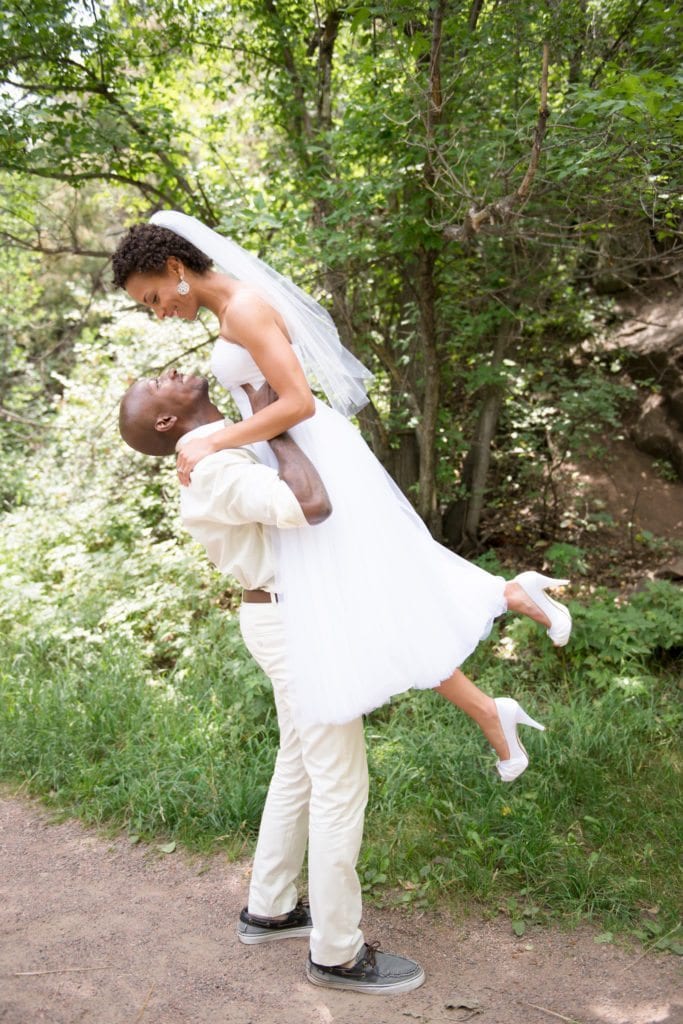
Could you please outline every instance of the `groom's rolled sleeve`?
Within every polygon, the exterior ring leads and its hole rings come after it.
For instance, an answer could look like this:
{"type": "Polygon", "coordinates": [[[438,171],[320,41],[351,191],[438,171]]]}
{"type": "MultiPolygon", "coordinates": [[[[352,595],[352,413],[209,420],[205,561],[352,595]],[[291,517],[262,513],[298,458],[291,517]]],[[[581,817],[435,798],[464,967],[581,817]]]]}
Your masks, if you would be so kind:
{"type": "Polygon", "coordinates": [[[203,514],[214,521],[236,526],[251,523],[260,523],[283,529],[304,527],[308,524],[300,505],[294,494],[274,469],[259,463],[251,453],[244,449],[231,449],[218,452],[205,458],[193,470],[189,491],[201,502],[203,514]]]}

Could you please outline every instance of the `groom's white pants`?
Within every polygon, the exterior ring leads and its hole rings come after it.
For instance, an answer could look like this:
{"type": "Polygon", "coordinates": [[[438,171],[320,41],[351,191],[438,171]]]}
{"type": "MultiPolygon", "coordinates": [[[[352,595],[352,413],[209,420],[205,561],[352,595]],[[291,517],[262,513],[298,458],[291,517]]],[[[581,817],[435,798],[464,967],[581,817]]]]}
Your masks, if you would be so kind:
{"type": "Polygon", "coordinates": [[[248,907],[251,914],[271,917],[289,912],[297,902],[295,880],[302,867],[308,839],[308,885],[313,929],[310,939],[311,960],[322,965],[337,965],[353,959],[365,941],[359,927],[361,915],[361,889],[355,868],[361,842],[368,791],[368,775],[362,719],[342,725],[296,724],[292,712],[292,702],[285,664],[285,641],[279,604],[246,604],[240,608],[240,626],[247,649],[272,681],[280,733],[280,746],[262,817],[249,890],[248,907]]]}

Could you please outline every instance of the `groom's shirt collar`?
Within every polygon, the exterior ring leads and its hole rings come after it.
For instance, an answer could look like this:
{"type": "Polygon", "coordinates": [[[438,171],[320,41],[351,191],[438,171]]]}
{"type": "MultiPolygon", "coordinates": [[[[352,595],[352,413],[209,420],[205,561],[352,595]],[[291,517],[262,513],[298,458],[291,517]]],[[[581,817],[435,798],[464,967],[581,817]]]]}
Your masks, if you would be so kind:
{"type": "Polygon", "coordinates": [[[180,437],[175,445],[177,449],[192,440],[208,436],[232,424],[230,420],[223,418],[203,424],[189,431],[180,437]]]}

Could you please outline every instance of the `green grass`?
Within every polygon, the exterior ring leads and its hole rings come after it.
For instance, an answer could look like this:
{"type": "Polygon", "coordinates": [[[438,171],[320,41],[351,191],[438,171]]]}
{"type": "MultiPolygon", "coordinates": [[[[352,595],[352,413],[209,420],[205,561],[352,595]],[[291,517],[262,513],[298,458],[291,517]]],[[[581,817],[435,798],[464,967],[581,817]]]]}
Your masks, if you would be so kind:
{"type": "Polygon", "coordinates": [[[454,719],[451,711],[430,695],[419,705],[414,697],[400,701],[384,728],[370,728],[373,775],[370,840],[362,856],[368,882],[377,868],[403,884],[403,902],[429,901],[435,892],[458,900],[474,898],[489,906],[497,906],[505,896],[515,895],[523,908],[537,907],[561,916],[584,916],[610,927],[635,923],[641,907],[659,904],[667,920],[676,914],[677,841],[673,805],[678,780],[670,733],[661,716],[667,712],[669,684],[651,678],[636,701],[617,686],[598,696],[549,692],[548,686],[525,689],[520,672],[512,674],[507,685],[548,724],[544,737],[526,730],[524,740],[533,762],[525,777],[512,785],[502,785],[491,771],[492,760],[475,729],[454,719]]]}
{"type": "Polygon", "coordinates": [[[149,838],[161,834],[175,837],[190,845],[207,848],[218,835],[235,837],[257,825],[273,761],[276,727],[268,685],[242,650],[231,622],[212,623],[223,627],[225,636],[204,635],[210,655],[195,657],[195,671],[186,677],[180,668],[154,677],[131,644],[115,640],[95,649],[76,650],[60,642],[25,641],[8,666],[3,666],[0,751],[0,770],[5,779],[26,779],[30,790],[94,824],[112,823],[149,838]]]}
{"type": "MultiPolygon", "coordinates": [[[[679,899],[680,805],[680,661],[683,597],[673,586],[660,585],[621,608],[604,592],[588,608],[575,607],[576,631],[570,648],[558,653],[534,624],[519,620],[507,626],[505,657],[495,656],[495,635],[470,666],[487,693],[513,695],[547,726],[547,733],[523,732],[532,766],[517,783],[502,785],[493,771],[494,756],[473,724],[434,693],[408,693],[369,717],[366,724],[371,774],[371,794],[360,871],[366,894],[387,903],[463,907],[475,901],[488,913],[505,912],[517,931],[547,918],[596,920],[604,929],[639,928],[643,910],[656,906],[659,930],[675,925],[679,899]]],[[[0,778],[21,784],[53,806],[95,824],[124,829],[150,840],[176,839],[195,849],[243,850],[255,835],[276,749],[276,722],[268,684],[242,648],[235,620],[209,602],[193,611],[192,644],[168,650],[144,633],[86,630],[67,633],[17,630],[0,651],[0,778]]]]}

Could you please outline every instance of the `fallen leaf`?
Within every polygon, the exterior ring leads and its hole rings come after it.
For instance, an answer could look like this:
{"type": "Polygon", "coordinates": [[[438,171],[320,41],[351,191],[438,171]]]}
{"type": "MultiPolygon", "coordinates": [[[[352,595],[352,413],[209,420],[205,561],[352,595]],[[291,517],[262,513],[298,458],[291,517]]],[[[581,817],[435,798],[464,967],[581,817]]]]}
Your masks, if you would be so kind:
{"type": "Polygon", "coordinates": [[[159,851],[165,854],[169,854],[174,852],[176,848],[176,843],[177,842],[173,841],[168,843],[158,845],[157,848],[159,851]]]}

